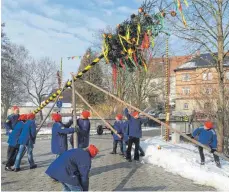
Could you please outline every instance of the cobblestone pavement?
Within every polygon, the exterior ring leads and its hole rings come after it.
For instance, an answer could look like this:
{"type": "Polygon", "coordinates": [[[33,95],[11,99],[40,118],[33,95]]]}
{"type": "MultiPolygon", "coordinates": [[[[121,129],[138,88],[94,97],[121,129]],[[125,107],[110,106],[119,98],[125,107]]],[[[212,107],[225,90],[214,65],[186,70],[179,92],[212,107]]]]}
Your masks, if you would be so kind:
{"type": "MultiPolygon", "coordinates": [[[[193,181],[189,180],[165,171],[163,168],[158,167],[147,164],[143,164],[134,162],[127,162],[119,155],[111,155],[112,141],[111,135],[106,135],[98,136],[91,136],[91,143],[95,144],[100,149],[100,153],[93,161],[90,176],[90,190],[97,191],[110,191],[114,190],[123,191],[154,191],[158,190],[163,191],[205,191],[216,190],[213,188],[194,184],[193,181]]],[[[4,169],[4,165],[2,165],[1,175],[2,181],[2,191],[61,191],[62,189],[61,185],[52,181],[45,173],[46,170],[50,163],[54,160],[55,156],[50,153],[50,140],[46,139],[41,140],[37,140],[34,151],[34,158],[39,168],[30,171],[26,154],[21,164],[22,171],[18,172],[6,172],[4,169]]],[[[3,140],[2,147],[2,162],[6,159],[7,144],[3,140]]]]}

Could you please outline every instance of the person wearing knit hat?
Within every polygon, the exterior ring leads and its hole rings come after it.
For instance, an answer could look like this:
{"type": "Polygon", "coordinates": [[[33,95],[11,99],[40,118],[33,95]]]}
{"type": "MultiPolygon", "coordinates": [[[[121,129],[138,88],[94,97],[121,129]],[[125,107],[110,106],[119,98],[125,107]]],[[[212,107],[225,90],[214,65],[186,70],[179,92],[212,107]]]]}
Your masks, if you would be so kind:
{"type": "Polygon", "coordinates": [[[7,143],[8,141],[8,151],[7,162],[5,168],[6,171],[12,171],[11,166],[13,166],[15,162],[15,161],[18,151],[19,146],[18,141],[19,138],[23,128],[26,121],[27,117],[25,114],[21,114],[18,119],[18,121],[15,126],[13,130],[10,134],[7,143]]]}
{"type": "Polygon", "coordinates": [[[113,139],[113,152],[112,150],[111,154],[116,154],[117,152],[117,145],[119,142],[120,149],[120,153],[121,151],[120,155],[124,155],[123,150],[123,146],[122,139],[117,136],[117,134],[119,134],[120,135],[122,135],[122,123],[123,125],[122,119],[122,117],[123,119],[122,114],[117,114],[115,119],[117,120],[114,123],[113,127],[117,132],[118,133],[116,134],[115,135],[112,131],[113,139]]]}
{"type": "Polygon", "coordinates": [[[52,129],[51,149],[51,150],[54,155],[55,153],[57,157],[63,153],[63,152],[68,150],[67,135],[68,134],[75,133],[73,132],[78,132],[78,127],[72,128],[65,128],[61,122],[62,121],[62,117],[59,113],[56,113],[52,114],[52,119],[54,122],[52,129]]]}
{"type": "Polygon", "coordinates": [[[127,108],[125,108],[124,113],[128,121],[128,128],[129,126],[128,133],[129,138],[128,142],[128,146],[126,154],[126,158],[129,162],[133,161],[131,159],[131,151],[133,143],[135,144],[134,160],[139,161],[139,153],[140,139],[142,136],[142,124],[147,122],[148,121],[147,117],[146,119],[142,118],[139,118],[139,113],[136,111],[135,111],[130,114],[127,108]]]}
{"type": "Polygon", "coordinates": [[[53,162],[52,162],[48,168],[45,173],[50,177],[55,180],[56,180],[61,183],[63,187],[63,191],[88,191],[89,189],[89,175],[91,167],[91,160],[96,156],[99,151],[96,146],[92,145],[89,146],[89,147],[85,149],[77,148],[66,151],[53,162]]]}
{"type": "Polygon", "coordinates": [[[33,169],[37,167],[38,166],[34,163],[33,154],[33,150],[35,142],[36,136],[36,129],[35,118],[35,114],[31,113],[29,114],[27,114],[27,120],[25,123],[21,133],[19,139],[18,138],[19,149],[14,166],[14,171],[16,172],[20,171],[20,166],[21,160],[23,157],[23,152],[24,152],[26,148],[27,150],[28,161],[30,165],[30,169],[33,169]]]}
{"type": "MultiPolygon", "coordinates": [[[[79,128],[77,135],[78,135],[78,148],[87,148],[89,146],[90,136],[90,122],[89,118],[90,116],[90,112],[86,110],[84,110],[81,114],[80,118],[77,119],[77,125],[79,128]]],[[[70,139],[70,143],[71,143],[73,149],[73,135],[71,135],[70,139]]]]}
{"type": "MultiPolygon", "coordinates": [[[[204,124],[204,126],[198,128],[193,131],[192,136],[193,140],[196,137],[198,137],[198,142],[211,148],[211,153],[213,153],[214,159],[217,167],[221,168],[221,166],[220,161],[218,156],[214,154],[217,148],[217,136],[215,131],[213,128],[214,126],[212,122],[210,121],[206,121],[204,124]]],[[[199,146],[198,148],[201,160],[201,165],[204,165],[205,163],[205,157],[203,151],[203,147],[199,146]]]]}

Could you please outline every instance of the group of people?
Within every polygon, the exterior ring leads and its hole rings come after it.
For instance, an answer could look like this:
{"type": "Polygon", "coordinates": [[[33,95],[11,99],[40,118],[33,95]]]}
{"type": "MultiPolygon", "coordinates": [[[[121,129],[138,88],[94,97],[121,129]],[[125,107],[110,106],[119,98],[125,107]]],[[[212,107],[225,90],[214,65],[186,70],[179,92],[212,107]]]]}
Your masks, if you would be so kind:
{"type": "Polygon", "coordinates": [[[144,156],[145,154],[143,150],[140,145],[140,139],[142,136],[142,124],[148,121],[148,119],[146,118],[141,118],[139,117],[139,113],[137,111],[133,112],[130,114],[127,108],[124,111],[124,119],[122,114],[117,114],[115,119],[117,120],[114,123],[113,127],[117,133],[118,134],[114,134],[114,132],[112,132],[113,138],[113,150],[110,154],[116,154],[117,152],[117,144],[119,144],[120,148],[120,154],[124,156],[130,163],[131,161],[131,151],[133,143],[135,144],[134,159],[134,160],[139,161],[139,156],[144,156]]]}
{"type": "MultiPolygon", "coordinates": [[[[53,125],[52,130],[51,149],[52,153],[56,155],[56,159],[51,163],[46,172],[53,180],[62,184],[64,191],[88,191],[89,187],[89,174],[91,167],[91,160],[97,155],[99,151],[95,145],[89,145],[90,141],[90,111],[83,111],[80,116],[76,121],[78,126],[72,127],[73,119],[72,119],[66,124],[63,123],[61,114],[57,113],[52,114],[53,125]],[[73,148],[74,142],[73,135],[76,131],[77,135],[77,139],[78,143],[77,148],[73,148]],[[68,150],[67,134],[71,134],[70,141],[72,149],[68,150]]],[[[20,171],[20,163],[26,148],[28,152],[28,159],[30,164],[30,168],[32,169],[37,167],[33,159],[33,146],[35,143],[36,135],[35,114],[25,114],[19,115],[19,107],[13,107],[13,114],[9,115],[5,124],[6,130],[9,135],[8,143],[7,160],[5,170],[10,171],[8,170],[20,171]],[[14,166],[12,170],[11,166],[14,166]]],[[[132,145],[135,144],[134,156],[134,160],[139,161],[139,155],[144,156],[144,152],[140,146],[140,139],[142,136],[142,124],[148,121],[147,117],[142,119],[136,111],[130,113],[126,107],[124,110],[124,118],[122,114],[116,114],[116,120],[113,125],[115,132],[112,131],[113,137],[113,149],[112,154],[117,154],[117,145],[119,142],[121,154],[129,161],[131,161],[131,153],[132,145]]],[[[213,123],[209,121],[205,122],[204,126],[196,129],[192,134],[192,138],[198,137],[198,141],[204,145],[210,146],[213,154],[216,150],[217,146],[217,137],[213,127],[213,123]]],[[[201,165],[204,165],[205,161],[202,147],[199,147],[199,151],[201,159],[201,165]]],[[[214,154],[214,158],[217,166],[221,168],[219,157],[214,154]]]]}
{"type": "Polygon", "coordinates": [[[7,163],[6,161],[5,171],[13,171],[17,172],[20,171],[20,166],[21,160],[27,150],[29,165],[30,163],[30,169],[34,169],[38,166],[34,163],[33,156],[33,149],[35,142],[36,137],[36,133],[35,114],[32,113],[28,114],[23,114],[19,115],[19,109],[16,105],[12,109],[12,114],[8,116],[6,121],[4,125],[6,129],[6,133],[9,137],[8,138],[7,163]]]}

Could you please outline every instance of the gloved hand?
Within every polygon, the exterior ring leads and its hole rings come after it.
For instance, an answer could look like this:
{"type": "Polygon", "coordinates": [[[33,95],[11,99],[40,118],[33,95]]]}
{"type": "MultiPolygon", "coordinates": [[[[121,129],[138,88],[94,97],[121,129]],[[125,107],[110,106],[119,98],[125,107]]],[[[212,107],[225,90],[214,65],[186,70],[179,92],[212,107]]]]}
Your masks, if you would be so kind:
{"type": "Polygon", "coordinates": [[[217,150],[216,149],[212,149],[212,147],[210,152],[213,153],[217,150]]]}
{"type": "Polygon", "coordinates": [[[78,133],[79,132],[79,128],[77,127],[75,127],[75,132],[78,133]]]}

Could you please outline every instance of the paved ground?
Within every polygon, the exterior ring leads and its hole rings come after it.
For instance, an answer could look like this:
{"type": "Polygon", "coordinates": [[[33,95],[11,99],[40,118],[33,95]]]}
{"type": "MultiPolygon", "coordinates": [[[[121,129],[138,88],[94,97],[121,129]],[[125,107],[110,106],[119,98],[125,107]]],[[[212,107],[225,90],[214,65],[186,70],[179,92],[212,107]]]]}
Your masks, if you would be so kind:
{"type": "MultiPolygon", "coordinates": [[[[130,163],[125,161],[121,156],[108,154],[111,152],[112,142],[111,135],[98,136],[91,136],[91,143],[97,145],[100,150],[100,154],[93,160],[91,173],[90,174],[90,190],[97,191],[110,191],[114,190],[123,191],[154,191],[158,190],[163,191],[205,191],[216,190],[209,187],[194,184],[191,180],[185,179],[181,177],[167,172],[162,168],[161,168],[147,164],[142,164],[134,162],[130,163]]],[[[34,170],[30,170],[27,161],[27,156],[25,156],[23,160],[22,171],[17,173],[11,172],[6,172],[4,169],[4,165],[2,165],[2,191],[59,191],[63,189],[60,184],[54,182],[44,173],[50,163],[54,160],[55,156],[50,153],[50,140],[46,139],[37,141],[34,151],[35,160],[38,165],[38,168],[34,170]]],[[[2,160],[5,160],[7,146],[3,139],[2,148],[2,160]]],[[[147,133],[143,134],[149,136],[147,133]]]]}

